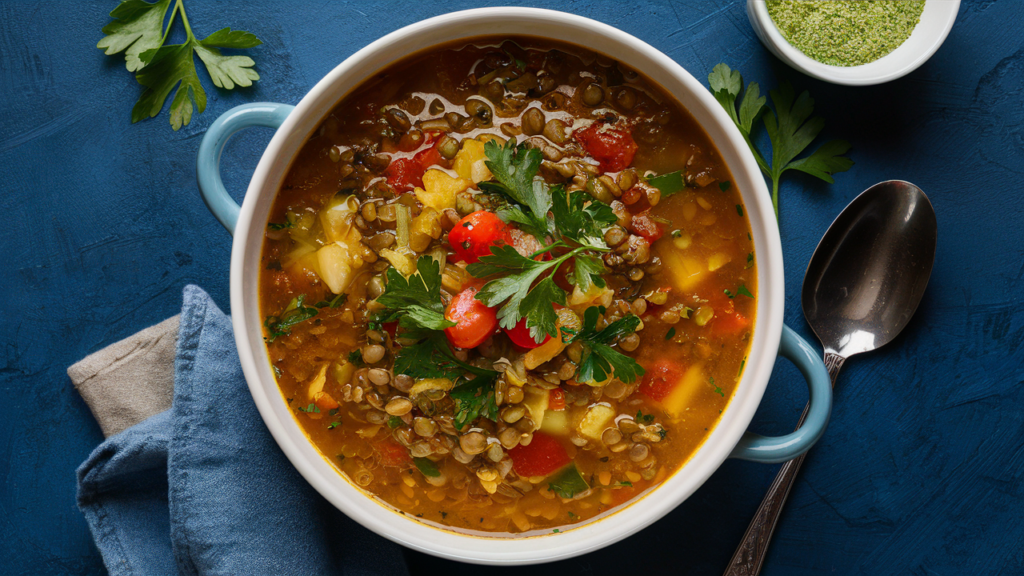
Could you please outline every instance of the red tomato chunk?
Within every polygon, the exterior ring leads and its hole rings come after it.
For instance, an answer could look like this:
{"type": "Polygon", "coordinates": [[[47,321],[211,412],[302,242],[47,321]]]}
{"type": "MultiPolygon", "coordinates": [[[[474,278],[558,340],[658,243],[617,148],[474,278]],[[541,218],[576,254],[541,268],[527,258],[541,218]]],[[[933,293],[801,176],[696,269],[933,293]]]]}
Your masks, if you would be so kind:
{"type": "Polygon", "coordinates": [[[468,215],[458,222],[449,234],[449,242],[456,254],[457,259],[472,263],[477,262],[480,257],[490,255],[492,246],[498,246],[510,243],[509,231],[505,223],[493,213],[485,211],[478,211],[468,215]]]}
{"type": "Polygon", "coordinates": [[[538,431],[533,433],[533,438],[530,444],[526,446],[520,445],[508,451],[513,463],[513,467],[517,474],[525,477],[546,476],[569,464],[570,459],[564,447],[553,437],[538,431]]]}
{"type": "Polygon", "coordinates": [[[575,139],[583,146],[587,153],[599,162],[601,170],[605,172],[615,172],[623,170],[630,165],[637,150],[637,146],[629,132],[621,129],[612,128],[606,124],[596,122],[587,128],[574,134],[575,139]]]}
{"type": "Polygon", "coordinates": [[[458,324],[445,329],[446,336],[453,345],[460,348],[474,348],[482,343],[496,331],[498,324],[496,311],[475,298],[478,290],[475,286],[461,291],[449,302],[445,312],[445,318],[458,324]]]}

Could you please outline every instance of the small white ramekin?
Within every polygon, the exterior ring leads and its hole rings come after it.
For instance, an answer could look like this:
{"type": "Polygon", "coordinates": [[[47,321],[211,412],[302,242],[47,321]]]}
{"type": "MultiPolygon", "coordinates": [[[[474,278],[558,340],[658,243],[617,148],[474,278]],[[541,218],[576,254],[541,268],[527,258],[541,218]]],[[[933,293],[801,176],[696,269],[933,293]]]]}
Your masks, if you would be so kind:
{"type": "Polygon", "coordinates": [[[935,53],[949,34],[958,13],[961,0],[927,0],[919,23],[906,41],[891,53],[875,61],[858,66],[846,67],[827,65],[812,59],[786,41],[768,13],[765,0],[747,0],[747,12],[752,27],[763,44],[776,56],[794,68],[815,78],[836,84],[858,86],[881,84],[902,77],[919,67],[935,53]]]}

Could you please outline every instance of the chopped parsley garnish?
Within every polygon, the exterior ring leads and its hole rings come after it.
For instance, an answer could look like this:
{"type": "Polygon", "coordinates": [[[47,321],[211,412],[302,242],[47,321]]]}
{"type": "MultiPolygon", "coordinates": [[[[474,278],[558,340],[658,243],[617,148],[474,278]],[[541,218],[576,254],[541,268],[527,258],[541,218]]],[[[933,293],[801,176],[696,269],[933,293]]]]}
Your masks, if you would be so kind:
{"type": "Polygon", "coordinates": [[[737,212],[740,217],[743,217],[744,214],[742,206],[743,205],[737,204],[736,207],[737,212]]]}
{"type": "Polygon", "coordinates": [[[413,462],[417,469],[426,477],[439,477],[441,474],[435,462],[427,458],[421,457],[413,457],[413,462]]]}
{"type": "Polygon", "coordinates": [[[660,428],[657,432],[662,440],[667,436],[668,431],[664,428],[660,428]]]}
{"type": "Polygon", "coordinates": [[[630,481],[626,480],[622,480],[622,481],[616,483],[613,487],[617,488],[628,487],[632,489],[633,485],[630,481]]]}
{"type": "Polygon", "coordinates": [[[744,284],[740,284],[735,293],[727,289],[724,289],[723,292],[731,299],[741,295],[746,296],[750,298],[754,297],[752,293],[746,288],[744,284]]]}
{"type": "Polygon", "coordinates": [[[290,220],[287,220],[283,223],[268,223],[268,229],[273,230],[280,230],[294,227],[294,223],[290,220]]]}
{"type": "Polygon", "coordinates": [[[306,413],[320,413],[319,407],[315,403],[311,403],[306,407],[298,407],[298,411],[306,413]]]}
{"type": "Polygon", "coordinates": [[[530,257],[522,256],[511,246],[493,246],[489,254],[466,268],[472,276],[489,280],[475,297],[489,306],[499,308],[497,314],[501,328],[511,329],[524,318],[533,338],[540,343],[546,335],[557,336],[557,317],[552,304],[566,304],[566,292],[555,283],[553,276],[562,265],[571,262],[573,270],[570,281],[586,293],[593,286],[606,287],[601,274],[607,271],[597,254],[610,251],[603,239],[604,230],[616,222],[616,217],[610,207],[593,199],[583,191],[566,191],[563,186],[550,186],[536,175],[542,159],[540,151],[516,145],[511,139],[503,146],[493,141],[485,143],[486,164],[497,181],[479,183],[481,190],[502,197],[509,204],[498,209],[497,213],[504,221],[516,223],[519,228],[535,236],[544,247],[530,257]],[[544,253],[550,254],[551,260],[537,261],[532,258],[544,253]]]}
{"type": "Polygon", "coordinates": [[[360,349],[355,349],[348,354],[347,359],[349,362],[357,366],[362,366],[365,364],[362,358],[362,353],[360,349]]]}
{"type": "Polygon", "coordinates": [[[709,380],[710,384],[714,387],[714,392],[718,394],[724,398],[724,392],[715,382],[715,380],[712,376],[709,380]]]}
{"type": "Polygon", "coordinates": [[[665,340],[669,340],[675,336],[676,334],[676,329],[672,326],[667,332],[664,338],[665,340]]]}
{"type": "Polygon", "coordinates": [[[265,341],[269,343],[273,342],[277,337],[290,335],[292,327],[316,316],[318,312],[316,308],[304,306],[305,294],[292,299],[288,305],[280,315],[276,316],[272,315],[267,317],[264,324],[269,336],[265,337],[265,341]]]}
{"type": "Polygon", "coordinates": [[[124,51],[127,71],[135,73],[136,81],[146,88],[134,106],[132,112],[132,123],[158,115],[171,91],[175,91],[170,107],[170,124],[175,131],[190,122],[194,107],[201,113],[205,110],[207,97],[197,71],[194,56],[198,55],[216,87],[230,90],[237,86],[247,87],[261,78],[252,67],[255,63],[250,57],[241,55],[223,55],[218,48],[245,49],[263,44],[255,35],[245,31],[222,28],[199,41],[193,33],[182,0],[176,0],[165,30],[164,23],[171,0],[157,0],[154,4],[140,0],[124,0],[109,13],[114,20],[103,27],[102,32],[107,35],[96,44],[109,56],[124,51]],[[182,44],[164,45],[180,11],[186,37],[182,44]]]}
{"type": "Polygon", "coordinates": [[[572,498],[590,488],[576,467],[575,463],[572,463],[554,477],[548,484],[549,490],[555,492],[559,497],[566,498],[572,498]]]}
{"type": "Polygon", "coordinates": [[[649,425],[653,423],[656,417],[652,414],[644,414],[639,409],[636,416],[636,421],[639,423],[649,425]]]}
{"type": "Polygon", "coordinates": [[[676,171],[648,178],[646,183],[656,188],[661,192],[662,197],[666,197],[681,191],[686,187],[682,171],[676,171]]]}
{"type": "Polygon", "coordinates": [[[327,427],[329,430],[334,429],[341,425],[341,421],[332,421],[327,427]]]}
{"type": "Polygon", "coordinates": [[[576,376],[578,382],[603,382],[613,374],[618,379],[627,384],[632,382],[644,374],[644,370],[634,359],[621,353],[610,345],[619,338],[634,332],[640,323],[640,319],[634,315],[630,314],[611,323],[601,330],[596,329],[599,316],[604,313],[604,307],[590,307],[584,312],[583,325],[579,332],[572,338],[571,342],[580,342],[584,348],[576,376]]]}
{"type": "Polygon", "coordinates": [[[449,395],[455,401],[456,407],[454,418],[454,424],[456,429],[460,430],[481,416],[493,421],[497,421],[498,413],[498,407],[495,400],[494,383],[498,373],[491,371],[487,371],[494,375],[480,375],[459,385],[452,389],[449,395]]]}
{"type": "Polygon", "coordinates": [[[397,416],[390,416],[387,422],[388,427],[394,429],[402,426],[403,422],[401,418],[397,416]]]}
{"type": "Polygon", "coordinates": [[[324,300],[315,304],[315,308],[337,308],[343,306],[347,302],[348,296],[347,292],[337,295],[330,300],[324,300]]]}
{"type": "Polygon", "coordinates": [[[753,253],[748,253],[746,264],[744,268],[747,269],[753,267],[754,263],[754,257],[753,253]]]}
{"type": "Polygon", "coordinates": [[[746,358],[747,357],[744,357],[741,362],[739,369],[739,374],[742,374],[742,372],[745,366],[746,358]]]}
{"type": "Polygon", "coordinates": [[[722,192],[726,192],[730,190],[731,188],[731,181],[724,181],[719,183],[719,187],[722,192]]]}
{"type": "Polygon", "coordinates": [[[714,67],[708,78],[711,92],[729,115],[742,134],[762,171],[772,180],[772,201],[777,218],[779,181],[786,170],[798,170],[830,183],[834,182],[832,174],[845,171],[853,166],[853,161],[844,156],[851,148],[848,142],[839,139],[827,142],[810,155],[796,159],[823,130],[824,122],[819,116],[811,118],[814,102],[806,90],[797,97],[790,83],[783,83],[778,90],[770,91],[775,113],[766,105],[767,99],[761,95],[758,83],[750,83],[740,100],[740,93],[744,91],[742,75],[723,63],[714,67]],[[760,116],[771,143],[771,165],[767,162],[753,142],[751,135],[755,122],[760,116]]]}
{"type": "Polygon", "coordinates": [[[332,408],[334,409],[330,409],[328,413],[331,416],[335,416],[339,413],[339,409],[337,408],[332,408]]]}

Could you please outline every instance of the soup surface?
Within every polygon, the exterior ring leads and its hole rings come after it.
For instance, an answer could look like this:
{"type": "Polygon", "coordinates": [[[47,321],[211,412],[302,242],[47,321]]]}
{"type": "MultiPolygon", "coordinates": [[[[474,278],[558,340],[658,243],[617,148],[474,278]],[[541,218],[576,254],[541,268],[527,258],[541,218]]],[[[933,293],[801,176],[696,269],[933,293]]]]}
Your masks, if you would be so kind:
{"type": "Polygon", "coordinates": [[[354,484],[413,518],[462,530],[524,534],[560,531],[632,501],[679,469],[711,432],[737,385],[749,347],[756,299],[756,259],[740,195],[712,143],[693,118],[657,85],[620,63],[580,48],[536,38],[480,38],[425,51],[382,71],[339,102],[294,161],[271,211],[262,254],[261,299],[265,338],[278,383],[298,422],[327,460],[354,484]]]}

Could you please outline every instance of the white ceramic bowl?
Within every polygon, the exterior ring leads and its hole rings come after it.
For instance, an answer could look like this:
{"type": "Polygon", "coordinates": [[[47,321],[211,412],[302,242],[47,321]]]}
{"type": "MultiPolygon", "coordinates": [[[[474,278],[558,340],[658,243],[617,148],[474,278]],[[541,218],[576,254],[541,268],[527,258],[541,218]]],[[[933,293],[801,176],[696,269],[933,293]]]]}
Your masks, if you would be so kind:
{"type": "Polygon", "coordinates": [[[779,234],[764,180],[740,133],[704,86],[675,62],[647,44],[615,28],[574,15],[529,8],[487,8],[439,16],[396,31],[354,54],[317,83],[295,108],[278,104],[249,104],[227,112],[211,126],[200,148],[197,169],[201,191],[214,214],[234,233],[230,278],[233,324],[241,364],[255,402],[272,435],[297,469],[326,499],[364,526],[410,548],[451,559],[489,564],[525,564],[563,559],[599,548],[633,534],[657,520],[694,492],[729,455],[772,462],[793,457],[795,445],[805,451],[820,435],[828,419],[831,398],[827,375],[822,364],[803,371],[818,387],[812,386],[812,405],[817,397],[821,405],[813,410],[818,430],[798,441],[794,435],[778,438],[775,447],[765,451],[764,439],[744,434],[763,395],[782,340],[781,353],[799,363],[817,355],[805,342],[799,350],[804,360],[795,359],[787,342],[800,339],[783,326],[784,280],[779,234]],[[294,156],[338,101],[361,82],[393,62],[425,48],[453,40],[491,34],[545,36],[584,46],[629,64],[673,93],[707,132],[730,169],[747,209],[759,264],[757,324],[743,377],[720,422],[700,449],[679,471],[637,503],[561,533],[521,537],[464,534],[435,527],[400,514],[351,484],[310,444],[276,385],[262,337],[258,297],[260,252],[269,210],[294,156]],[[253,124],[280,126],[258,164],[240,210],[224,189],[216,170],[223,143],[237,129],[253,124]]]}
{"type": "Polygon", "coordinates": [[[926,0],[920,21],[908,39],[891,53],[875,61],[860,66],[844,67],[827,65],[810,58],[785,40],[768,13],[765,0],[747,0],[748,17],[755,32],[764,45],[776,56],[794,68],[818,79],[837,84],[860,86],[880,84],[902,77],[919,67],[935,53],[947,37],[957,16],[960,0],[926,0]]]}

